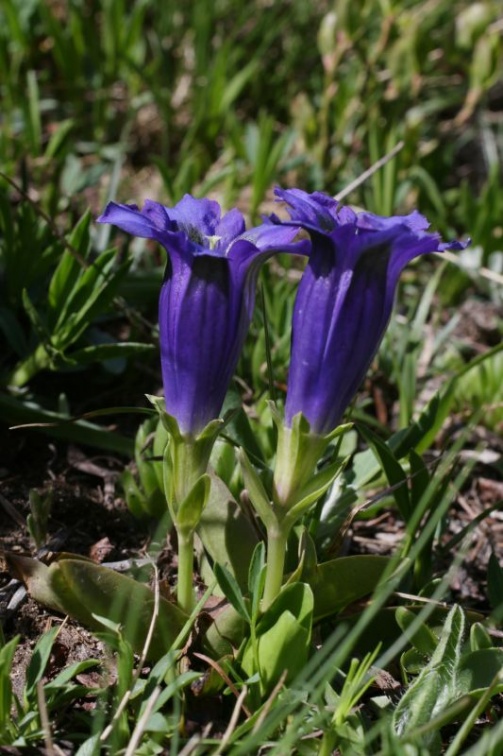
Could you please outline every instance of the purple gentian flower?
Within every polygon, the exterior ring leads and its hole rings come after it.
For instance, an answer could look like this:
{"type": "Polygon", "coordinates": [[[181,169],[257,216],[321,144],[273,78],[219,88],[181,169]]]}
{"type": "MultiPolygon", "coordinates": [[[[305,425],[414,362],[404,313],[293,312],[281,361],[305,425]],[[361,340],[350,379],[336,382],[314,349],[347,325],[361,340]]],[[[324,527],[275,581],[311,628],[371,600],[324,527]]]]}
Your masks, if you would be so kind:
{"type": "MultiPolygon", "coordinates": [[[[288,204],[292,220],[308,231],[312,241],[312,250],[298,290],[293,314],[291,360],[285,411],[285,424],[290,428],[295,414],[302,412],[309,422],[313,433],[322,435],[331,432],[341,421],[343,414],[362,382],[381,341],[391,315],[397,283],[401,272],[408,262],[419,255],[447,249],[460,249],[467,245],[457,242],[442,244],[438,234],[427,232],[428,221],[416,211],[406,216],[380,217],[367,212],[356,213],[322,193],[309,194],[298,189],[286,190],[277,189],[276,196],[288,204]]],[[[280,223],[273,215],[272,221],[280,223]]]]}
{"type": "Polygon", "coordinates": [[[218,417],[241,351],[253,312],[257,276],[261,263],[275,251],[289,251],[305,254],[309,249],[309,242],[291,243],[299,228],[265,224],[247,231],[241,213],[235,209],[222,216],[218,202],[186,196],[172,209],[147,199],[142,211],[135,205],[109,204],[97,222],[110,223],[135,236],[154,239],[166,248],[168,259],[159,304],[160,347],[166,411],[177,419],[181,434],[195,436],[212,420],[218,417]]]}

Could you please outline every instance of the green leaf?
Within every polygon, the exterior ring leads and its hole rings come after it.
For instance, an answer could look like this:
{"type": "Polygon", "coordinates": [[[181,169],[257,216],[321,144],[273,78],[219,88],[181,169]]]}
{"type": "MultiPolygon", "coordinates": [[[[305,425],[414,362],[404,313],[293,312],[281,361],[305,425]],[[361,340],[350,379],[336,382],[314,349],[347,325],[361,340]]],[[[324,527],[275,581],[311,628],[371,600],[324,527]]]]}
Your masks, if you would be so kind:
{"type": "Polygon", "coordinates": [[[256,547],[249,565],[248,582],[248,587],[252,602],[251,612],[253,621],[255,622],[260,612],[260,603],[263,595],[266,577],[267,566],[266,565],[266,547],[264,542],[260,541],[256,547]]]}
{"type": "Polygon", "coordinates": [[[252,504],[260,518],[266,527],[272,526],[276,522],[271,502],[260,477],[249,460],[245,451],[241,447],[237,454],[241,467],[246,488],[252,504]]]}
{"type": "Polygon", "coordinates": [[[483,692],[493,685],[497,679],[497,685],[495,686],[494,693],[503,692],[503,649],[499,648],[485,648],[465,654],[461,658],[459,666],[458,687],[459,694],[470,693],[479,693],[483,692]]]}
{"type": "Polygon", "coordinates": [[[181,504],[180,504],[176,513],[176,526],[178,531],[183,532],[193,532],[197,526],[201,518],[202,513],[207,503],[211,484],[211,480],[209,474],[204,474],[198,479],[181,504]]]}
{"type": "Polygon", "coordinates": [[[216,562],[213,566],[213,570],[220,587],[228,601],[236,610],[245,621],[250,622],[250,615],[245,601],[238,584],[234,577],[225,566],[216,562]]]}
{"type": "Polygon", "coordinates": [[[257,643],[258,671],[254,667],[255,656],[253,652],[253,645],[250,641],[245,651],[242,662],[245,672],[251,677],[256,671],[260,672],[262,691],[268,693],[286,671],[285,683],[292,681],[302,670],[307,662],[310,646],[314,606],[312,590],[306,583],[295,583],[283,589],[260,620],[256,629],[257,643]]]}
{"type": "Polygon", "coordinates": [[[66,439],[94,447],[111,451],[131,458],[133,451],[133,440],[84,420],[74,421],[58,413],[50,411],[30,401],[22,401],[6,394],[0,394],[0,411],[3,421],[11,425],[34,424],[37,431],[41,431],[53,437],[66,439]]]}
{"type": "Polygon", "coordinates": [[[41,636],[34,649],[26,673],[26,694],[29,698],[33,693],[37,684],[43,677],[51,652],[54,641],[59,631],[59,627],[53,627],[41,636]]]}
{"type": "Polygon", "coordinates": [[[257,544],[253,552],[252,558],[249,563],[248,582],[248,588],[249,594],[253,596],[257,591],[262,571],[266,563],[266,548],[264,542],[260,541],[257,544]]]}
{"type": "Polygon", "coordinates": [[[470,628],[470,647],[471,651],[475,651],[493,648],[493,643],[487,631],[482,623],[476,621],[470,628]]]}
{"type": "Polygon", "coordinates": [[[223,608],[212,614],[213,622],[208,628],[203,635],[202,641],[204,647],[207,652],[217,659],[229,654],[234,655],[241,644],[245,635],[245,630],[248,626],[241,616],[231,604],[226,604],[223,608]]]}
{"type": "Polygon", "coordinates": [[[421,457],[412,449],[409,453],[410,469],[410,497],[412,512],[420,505],[421,500],[427,489],[430,482],[430,474],[421,457]]]}
{"type": "Polygon", "coordinates": [[[307,576],[314,595],[314,616],[316,621],[338,613],[350,604],[373,592],[390,561],[388,557],[369,555],[343,557],[319,564],[316,570],[312,576],[307,576]]]}
{"type": "Polygon", "coordinates": [[[207,553],[213,562],[225,564],[236,580],[242,591],[246,591],[249,566],[258,541],[257,531],[234,500],[226,485],[217,477],[211,474],[211,485],[208,499],[197,528],[197,532],[207,553]]]}
{"type": "Polygon", "coordinates": [[[405,607],[398,607],[396,610],[396,620],[401,630],[405,634],[409,641],[421,654],[429,657],[434,653],[438,643],[438,638],[428,626],[424,624],[414,630],[409,630],[412,624],[416,622],[417,618],[415,613],[410,611],[405,607]]]}
{"type": "Polygon", "coordinates": [[[331,486],[345,465],[346,460],[337,460],[323,469],[312,477],[310,481],[302,488],[288,512],[288,516],[295,520],[308,510],[310,506],[321,498],[331,486]]]}
{"type": "MultiPolygon", "coordinates": [[[[465,630],[465,616],[460,607],[454,606],[447,617],[437,646],[430,661],[406,691],[393,714],[393,723],[398,734],[402,735],[421,725],[425,724],[438,715],[460,696],[459,678],[461,654],[465,630]]],[[[427,743],[432,743],[435,738],[435,734],[424,737],[427,743]]]]}
{"type": "MultiPolygon", "coordinates": [[[[62,255],[50,282],[47,301],[50,311],[54,314],[52,319],[55,324],[60,311],[67,303],[83,269],[81,264],[72,250],[66,248],[62,255]]],[[[88,252],[90,241],[89,229],[92,218],[91,214],[88,210],[78,222],[69,238],[69,244],[85,259],[88,252]]]]}
{"type": "Polygon", "coordinates": [[[66,355],[67,359],[79,365],[84,365],[96,362],[103,362],[109,360],[122,359],[126,359],[154,352],[156,348],[149,344],[128,342],[122,343],[107,343],[90,346],[74,351],[66,355]]]}
{"type": "Polygon", "coordinates": [[[25,585],[30,595],[37,601],[61,613],[65,613],[64,607],[60,601],[57,594],[52,588],[50,582],[50,578],[49,567],[42,562],[25,556],[12,553],[6,553],[6,560],[10,569],[25,585]]]}
{"type": "Polygon", "coordinates": [[[65,668],[54,678],[52,679],[44,685],[44,690],[46,694],[56,692],[78,675],[92,668],[100,665],[100,661],[96,659],[88,659],[76,662],[65,668]]]}
{"type": "Polygon", "coordinates": [[[264,462],[264,455],[257,441],[256,435],[251,426],[248,416],[242,407],[242,400],[240,394],[232,384],[226,394],[224,405],[222,408],[222,417],[225,417],[228,412],[232,412],[231,418],[225,425],[225,431],[224,435],[237,447],[242,446],[250,457],[258,462],[264,462]]]}
{"type": "Polygon", "coordinates": [[[136,519],[143,519],[151,514],[148,509],[147,496],[141,491],[136,482],[133,474],[131,470],[125,469],[120,476],[119,480],[122,487],[128,508],[136,519]]]}
{"type": "Polygon", "coordinates": [[[0,649],[0,733],[4,733],[7,728],[7,724],[11,715],[12,706],[13,702],[12,697],[12,686],[11,677],[14,655],[21,636],[16,636],[0,649]]]}
{"type": "Polygon", "coordinates": [[[401,515],[407,522],[410,515],[411,507],[407,482],[407,477],[405,472],[390,448],[366,427],[360,424],[359,430],[371,448],[379,461],[389,483],[392,488],[392,494],[401,515]]]}
{"type": "MultiPolygon", "coordinates": [[[[26,584],[29,593],[34,599],[75,619],[92,630],[103,630],[103,626],[95,617],[102,616],[110,622],[120,624],[124,638],[130,643],[136,652],[142,651],[152,620],[155,600],[154,593],[148,586],[138,582],[127,576],[75,555],[64,555],[48,567],[36,560],[9,554],[8,559],[26,584]]],[[[170,647],[187,621],[187,616],[175,605],[159,596],[159,610],[148,655],[150,659],[160,658],[170,647]]]]}
{"type": "Polygon", "coordinates": [[[435,440],[444,422],[447,418],[451,410],[455,400],[455,393],[459,379],[471,370],[482,364],[487,360],[492,359],[494,355],[503,350],[503,341],[501,343],[473,359],[462,368],[458,370],[454,376],[444,384],[443,388],[432,399],[423,411],[418,422],[422,419],[428,430],[422,434],[422,438],[414,445],[418,454],[429,448],[435,440]]]}

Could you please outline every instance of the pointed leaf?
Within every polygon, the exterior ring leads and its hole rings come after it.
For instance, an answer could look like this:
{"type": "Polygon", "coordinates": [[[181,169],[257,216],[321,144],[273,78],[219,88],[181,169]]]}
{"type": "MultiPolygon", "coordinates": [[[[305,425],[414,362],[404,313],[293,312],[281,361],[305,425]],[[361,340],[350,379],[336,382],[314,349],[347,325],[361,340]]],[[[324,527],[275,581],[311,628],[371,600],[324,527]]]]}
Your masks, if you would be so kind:
{"type": "Polygon", "coordinates": [[[210,490],[211,480],[209,474],[203,474],[196,482],[184,500],[180,505],[176,514],[176,522],[177,530],[184,532],[193,532],[197,526],[207,502],[210,490]]]}
{"type": "Polygon", "coordinates": [[[253,596],[257,591],[262,571],[266,563],[266,548],[264,542],[260,541],[256,546],[253,553],[252,558],[249,563],[248,582],[248,590],[250,595],[253,596]]]}
{"type": "Polygon", "coordinates": [[[289,517],[297,519],[308,510],[310,506],[321,498],[331,486],[345,465],[346,460],[338,460],[323,469],[312,477],[308,484],[303,487],[298,496],[289,510],[289,517]]]}
{"type": "MultiPolygon", "coordinates": [[[[82,270],[82,266],[71,250],[67,248],[63,253],[49,285],[48,298],[48,305],[53,314],[57,317],[60,311],[66,304],[82,270]]],[[[91,218],[91,212],[86,212],[75,227],[69,239],[72,248],[77,250],[85,259],[90,243],[89,231],[91,218]]]]}
{"type": "Polygon", "coordinates": [[[390,448],[365,426],[359,426],[359,430],[372,449],[379,461],[389,483],[393,488],[392,494],[401,515],[407,521],[411,512],[411,507],[409,493],[407,485],[407,476],[405,472],[390,448]]]}
{"type": "Polygon", "coordinates": [[[123,359],[129,359],[141,355],[151,353],[155,351],[154,345],[141,343],[127,342],[119,342],[117,343],[107,343],[89,346],[72,352],[66,355],[67,359],[79,365],[86,365],[95,362],[104,362],[108,360],[123,359]]]}
{"type": "Polygon", "coordinates": [[[244,449],[240,449],[237,454],[241,467],[246,488],[253,506],[266,527],[274,524],[275,518],[271,503],[260,477],[251,463],[244,449]]]}
{"type": "Polygon", "coordinates": [[[214,572],[220,587],[228,601],[236,610],[245,621],[250,622],[250,615],[246,603],[236,580],[226,567],[216,562],[213,567],[214,572]]]}
{"type": "Polygon", "coordinates": [[[475,651],[492,648],[493,647],[493,643],[487,631],[482,623],[476,621],[470,628],[470,647],[471,651],[475,651]]]}
{"type": "Polygon", "coordinates": [[[461,655],[465,629],[465,617],[460,607],[454,606],[447,617],[436,649],[430,661],[407,690],[397,706],[393,716],[394,727],[399,734],[403,734],[415,727],[425,724],[441,712],[459,697],[459,679],[461,655]]]}
{"type": "Polygon", "coordinates": [[[59,627],[52,627],[42,635],[33,650],[26,674],[26,694],[29,698],[32,695],[37,684],[43,677],[51,652],[54,641],[59,631],[59,627]]]}
{"type": "Polygon", "coordinates": [[[0,649],[0,733],[6,732],[8,719],[11,715],[13,702],[12,691],[11,672],[13,664],[13,659],[21,636],[16,636],[0,649]]]}

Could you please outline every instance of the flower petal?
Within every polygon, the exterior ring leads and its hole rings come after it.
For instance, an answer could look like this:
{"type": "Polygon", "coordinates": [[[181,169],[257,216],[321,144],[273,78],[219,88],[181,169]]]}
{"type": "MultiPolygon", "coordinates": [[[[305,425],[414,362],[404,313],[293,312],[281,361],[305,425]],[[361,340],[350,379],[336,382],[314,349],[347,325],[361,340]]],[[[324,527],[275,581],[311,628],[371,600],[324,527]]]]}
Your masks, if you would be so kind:
{"type": "Polygon", "coordinates": [[[285,411],[285,421],[288,427],[300,411],[307,418],[314,433],[326,434],[337,426],[363,379],[384,335],[392,310],[397,283],[401,272],[408,262],[419,255],[447,248],[459,248],[459,243],[441,244],[439,234],[427,233],[428,223],[417,211],[409,215],[384,218],[368,213],[355,213],[339,206],[329,197],[321,199],[319,193],[308,195],[297,190],[276,192],[292,207],[291,217],[309,232],[312,240],[312,250],[298,290],[293,317],[291,360],[285,411]],[[327,213],[334,216],[331,227],[328,222],[327,213]]]}

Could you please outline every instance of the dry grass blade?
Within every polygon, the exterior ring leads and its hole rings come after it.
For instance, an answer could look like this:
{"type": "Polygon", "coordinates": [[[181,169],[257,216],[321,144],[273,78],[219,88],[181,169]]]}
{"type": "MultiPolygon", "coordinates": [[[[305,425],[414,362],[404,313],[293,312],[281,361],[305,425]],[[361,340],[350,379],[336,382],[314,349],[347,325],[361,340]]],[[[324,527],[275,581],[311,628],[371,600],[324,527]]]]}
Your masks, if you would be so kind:
{"type": "Polygon", "coordinates": [[[274,701],[283,686],[287,676],[287,670],[284,670],[278,681],[276,685],[273,689],[269,697],[265,703],[255,724],[252,731],[252,735],[258,732],[269,712],[270,711],[274,701]]]}
{"type": "Polygon", "coordinates": [[[142,736],[156,702],[161,692],[161,688],[157,686],[149,697],[144,711],[137,723],[131,737],[127,748],[123,756],[133,756],[136,752],[142,736]]]}
{"type": "Polygon", "coordinates": [[[241,709],[245,710],[244,701],[248,693],[248,689],[246,685],[244,685],[237,700],[231,717],[227,728],[223,736],[220,744],[215,754],[215,756],[222,754],[230,739],[236,727],[241,710],[241,709]]]}
{"type": "Polygon", "coordinates": [[[471,271],[470,269],[463,265],[462,260],[455,254],[448,251],[439,253],[443,259],[455,264],[467,273],[473,272],[497,284],[502,285],[503,283],[503,275],[486,267],[477,267],[476,270],[471,271]]]}
{"type": "MultiPolygon", "coordinates": [[[[204,661],[214,669],[222,678],[226,683],[235,696],[239,699],[240,695],[236,687],[230,678],[227,674],[218,663],[209,657],[203,654],[197,652],[192,655],[204,661]]],[[[252,715],[249,709],[243,704],[243,709],[248,717],[251,717],[252,715]]]]}
{"type": "Polygon", "coordinates": [[[392,150],[380,159],[353,181],[344,189],[333,197],[338,201],[341,201],[349,195],[375,173],[379,170],[398,154],[404,146],[404,142],[400,141],[392,150]]]}
{"type": "Polygon", "coordinates": [[[196,734],[192,736],[179,753],[178,756],[189,756],[195,752],[201,742],[208,736],[210,732],[212,727],[212,723],[208,723],[204,728],[201,734],[196,734]]]}

